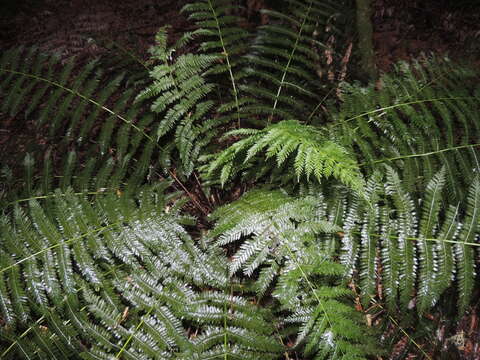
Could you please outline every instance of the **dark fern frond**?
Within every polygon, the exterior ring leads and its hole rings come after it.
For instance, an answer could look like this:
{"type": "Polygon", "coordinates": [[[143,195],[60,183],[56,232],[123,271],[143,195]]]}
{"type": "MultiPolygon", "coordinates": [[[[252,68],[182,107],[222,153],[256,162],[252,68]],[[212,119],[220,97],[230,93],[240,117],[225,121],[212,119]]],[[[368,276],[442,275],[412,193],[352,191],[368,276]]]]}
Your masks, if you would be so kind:
{"type": "Polygon", "coordinates": [[[292,118],[307,118],[318,103],[319,94],[326,93],[324,89],[325,85],[320,82],[319,75],[322,71],[322,52],[326,47],[325,28],[333,25],[334,19],[342,13],[342,2],[324,1],[313,0],[304,2],[290,0],[285,3],[283,12],[268,10],[263,11],[270,19],[269,23],[260,27],[252,43],[250,51],[246,57],[249,65],[245,70],[247,77],[246,84],[241,87],[243,92],[256,98],[263,107],[259,107],[260,112],[254,113],[247,109],[243,109],[248,113],[266,118],[269,124],[275,117],[281,120],[292,118]]]}
{"type": "Polygon", "coordinates": [[[189,13],[189,19],[194,20],[198,28],[193,33],[194,36],[202,36],[203,41],[200,45],[201,49],[206,53],[214,54],[225,60],[215,66],[212,70],[213,73],[231,72],[234,73],[237,67],[243,60],[241,55],[245,52],[248,44],[249,32],[244,28],[239,26],[242,22],[242,18],[234,14],[238,9],[238,5],[229,0],[201,0],[185,5],[182,11],[189,13]]]}
{"type": "Polygon", "coordinates": [[[153,123],[154,118],[139,107],[132,105],[135,89],[122,90],[125,74],[106,73],[99,67],[100,61],[92,61],[79,70],[72,60],[64,67],[59,64],[59,60],[52,56],[47,56],[36,50],[15,49],[4,53],[0,58],[0,101],[5,111],[18,121],[27,121],[32,123],[45,138],[47,143],[38,153],[44,152],[45,156],[42,160],[30,155],[26,155],[25,192],[9,191],[10,200],[34,196],[46,196],[59,186],[66,190],[70,185],[79,191],[104,192],[107,187],[109,191],[114,191],[129,182],[130,190],[142,183],[155,160],[153,150],[157,145],[152,137],[147,133],[149,128],[159,126],[153,123]],[[51,161],[60,153],[69,155],[62,158],[63,164],[51,161]],[[43,174],[38,182],[39,165],[43,162],[44,168],[43,174]],[[59,169],[64,169],[59,181],[51,181],[60,173],[59,169]],[[61,133],[63,137],[61,141],[56,140],[61,133]],[[119,100],[114,106],[113,99],[119,100]],[[21,87],[17,84],[29,84],[21,87]],[[48,125],[44,122],[48,118],[48,125]]]}
{"type": "MultiPolygon", "coordinates": [[[[238,81],[242,75],[239,75],[245,60],[243,56],[246,50],[250,35],[247,30],[239,26],[242,21],[240,17],[232,14],[239,5],[234,4],[229,0],[202,0],[186,5],[182,10],[190,13],[189,18],[195,21],[198,28],[193,34],[197,36],[201,36],[204,40],[200,45],[201,50],[205,53],[215,55],[219,62],[210,68],[208,72],[210,75],[228,74],[229,82],[225,87],[230,88],[232,95],[231,106],[235,111],[235,118],[239,127],[241,119],[241,99],[239,86],[238,81]]],[[[218,84],[224,91],[221,79],[218,84]]],[[[227,119],[223,119],[223,123],[227,119]]]]}

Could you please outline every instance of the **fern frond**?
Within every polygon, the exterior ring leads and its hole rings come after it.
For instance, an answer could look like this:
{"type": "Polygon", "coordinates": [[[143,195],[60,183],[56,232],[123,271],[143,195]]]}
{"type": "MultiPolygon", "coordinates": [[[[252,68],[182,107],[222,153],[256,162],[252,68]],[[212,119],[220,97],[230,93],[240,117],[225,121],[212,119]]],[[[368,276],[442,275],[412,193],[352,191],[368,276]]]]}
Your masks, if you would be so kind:
{"type": "Polygon", "coordinates": [[[283,348],[272,336],[274,329],[267,321],[270,315],[268,310],[261,310],[241,297],[230,295],[224,257],[215,252],[207,253],[199,248],[179,224],[181,219],[174,206],[165,211],[166,199],[155,187],[144,188],[137,198],[113,195],[98,198],[92,205],[90,199],[67,192],[56,192],[56,196],[41,201],[31,200],[26,211],[17,207],[11,221],[7,215],[1,217],[0,284],[0,311],[6,325],[0,329],[3,338],[10,339],[13,333],[25,335],[2,348],[1,357],[7,359],[22,356],[22,351],[33,347],[42,348],[37,357],[47,359],[62,358],[76,352],[87,358],[121,356],[128,359],[151,358],[163,353],[165,359],[192,354],[203,359],[206,354],[220,350],[249,358],[275,358],[283,348]],[[46,329],[49,341],[37,336],[38,324],[46,329]],[[223,337],[217,334],[228,335],[228,349],[223,348],[223,337]],[[194,331],[204,341],[199,345],[192,335],[194,331]],[[188,326],[195,326],[195,331],[188,330],[188,326]]]}
{"type": "Polygon", "coordinates": [[[212,74],[216,74],[228,73],[233,97],[233,102],[236,112],[236,117],[239,128],[240,126],[240,99],[239,88],[237,82],[237,69],[244,60],[242,56],[245,51],[249,35],[248,31],[237,25],[241,22],[241,18],[228,14],[235,10],[236,6],[229,0],[203,0],[191,4],[187,4],[182,10],[190,13],[189,18],[195,20],[198,28],[193,34],[203,36],[206,40],[200,45],[203,52],[216,54],[220,64],[213,66],[209,72],[212,74]]]}
{"type": "Polygon", "coordinates": [[[477,72],[447,61],[433,59],[423,63],[418,62],[411,65],[400,63],[392,74],[382,76],[380,89],[376,90],[373,85],[366,87],[344,85],[345,102],[334,116],[336,123],[332,124],[332,132],[337,135],[341,132],[343,140],[339,142],[348,148],[353,147],[361,160],[363,167],[371,171],[377,168],[379,163],[386,163],[401,171],[406,175],[404,179],[408,191],[423,191],[429,180],[444,166],[448,199],[455,202],[463,201],[466,193],[462,190],[468,187],[472,169],[477,169],[479,148],[477,144],[479,100],[474,91],[477,72]]]}
{"type": "Polygon", "coordinates": [[[480,218],[480,179],[476,176],[468,192],[467,201],[466,213],[459,236],[460,241],[455,244],[455,250],[457,261],[458,271],[459,303],[460,313],[464,312],[469,304],[475,281],[475,251],[472,246],[469,246],[470,243],[475,243],[478,238],[478,229],[480,218]]]}
{"type": "Polygon", "coordinates": [[[0,102],[4,109],[19,121],[31,121],[43,132],[49,147],[55,137],[61,133],[64,140],[60,142],[55,141],[54,150],[45,151],[44,166],[44,173],[40,181],[34,180],[30,174],[38,171],[36,157],[26,156],[25,191],[16,194],[10,193],[11,199],[16,198],[48,195],[57,185],[65,190],[71,185],[80,191],[97,190],[107,187],[114,189],[119,188],[125,179],[131,179],[132,188],[139,183],[132,180],[144,177],[148,170],[145,161],[150,165],[154,155],[149,148],[156,145],[147,130],[152,120],[139,107],[133,106],[126,110],[133,100],[134,89],[124,91],[120,88],[125,81],[125,74],[112,74],[101,71],[100,65],[101,61],[92,61],[77,71],[75,62],[71,61],[64,66],[60,65],[58,59],[53,56],[47,56],[36,50],[16,49],[3,53],[0,59],[0,102]],[[61,157],[65,161],[60,182],[51,182],[61,166],[52,166],[51,157],[56,157],[57,153],[68,153],[69,157],[61,157]],[[48,132],[43,131],[45,126],[41,124],[48,118],[48,132]],[[90,144],[93,137],[98,141],[98,148],[90,144]],[[110,104],[114,98],[119,100],[115,106],[110,104]],[[91,175],[98,175],[98,181],[93,180],[91,175]],[[28,82],[28,86],[17,86],[28,82]],[[113,176],[108,180],[111,171],[113,176]],[[120,90],[122,95],[117,95],[120,90]]]}
{"type": "Polygon", "coordinates": [[[342,6],[341,2],[326,2],[313,0],[304,2],[288,0],[284,7],[285,11],[263,10],[263,12],[270,20],[268,24],[261,26],[251,45],[251,49],[247,56],[249,64],[245,71],[248,78],[253,80],[247,85],[242,87],[243,92],[257,98],[259,103],[263,105],[256,108],[257,112],[253,112],[249,109],[243,109],[245,113],[260,114],[270,123],[274,118],[284,120],[289,118],[308,117],[318,100],[319,93],[323,93],[325,86],[321,83],[318,75],[322,72],[322,56],[319,48],[323,49],[327,46],[322,41],[328,39],[325,30],[328,24],[333,27],[334,20],[341,12],[342,6]]]}
{"type": "Polygon", "coordinates": [[[243,159],[244,164],[250,162],[261,152],[265,152],[265,159],[274,158],[278,167],[282,166],[290,158],[296,177],[306,176],[307,180],[312,176],[319,180],[332,176],[347,186],[360,191],[363,186],[363,180],[358,166],[347,151],[339,145],[332,141],[324,139],[318,129],[312,126],[304,125],[295,120],[278,122],[261,130],[245,129],[230,131],[226,136],[248,135],[219,154],[216,159],[209,163],[206,167],[206,177],[210,176],[217,170],[221,171],[220,181],[224,184],[238,172],[237,163],[243,159]]]}
{"type": "Polygon", "coordinates": [[[394,172],[392,168],[387,168],[387,183],[386,190],[387,194],[391,196],[397,212],[398,230],[398,247],[401,261],[400,270],[400,280],[399,284],[400,292],[400,303],[403,308],[407,308],[415,289],[415,280],[417,273],[417,269],[416,244],[409,239],[416,238],[417,232],[417,221],[416,210],[414,203],[409,194],[405,191],[398,174],[394,172]]]}
{"type": "Polygon", "coordinates": [[[327,254],[322,253],[319,234],[338,232],[339,228],[325,220],[324,210],[315,197],[291,198],[279,191],[265,191],[258,190],[247,193],[238,200],[216,210],[212,217],[219,220],[211,235],[218,236],[217,244],[221,245],[242,241],[238,249],[233,256],[229,269],[232,275],[241,267],[246,276],[255,277],[255,270],[260,269],[260,274],[255,286],[259,295],[263,295],[271,285],[276,282],[272,296],[280,302],[282,311],[287,311],[293,315],[285,319],[285,324],[301,322],[301,329],[296,344],[306,356],[317,358],[340,358],[356,356],[362,358],[378,351],[372,341],[365,337],[360,315],[350,306],[343,303],[343,299],[352,293],[342,285],[340,280],[346,270],[340,264],[332,262],[327,254]],[[299,319],[295,314],[299,312],[303,314],[299,319]]]}
{"type": "Polygon", "coordinates": [[[445,168],[442,168],[430,181],[427,186],[422,212],[419,231],[425,239],[419,242],[419,277],[420,281],[418,295],[418,309],[420,313],[432,307],[435,303],[437,298],[431,294],[435,292],[432,289],[435,285],[438,276],[437,271],[438,267],[437,263],[437,259],[446,255],[442,253],[436,254],[435,244],[426,240],[432,238],[438,225],[439,221],[438,217],[441,209],[441,201],[442,191],[445,184],[445,168]]]}
{"type": "Polygon", "coordinates": [[[205,73],[219,57],[215,55],[203,55],[185,54],[173,59],[174,54],[177,49],[167,47],[167,33],[165,29],[161,29],[156,36],[156,45],[152,50],[153,58],[161,62],[149,73],[154,82],[137,96],[136,101],[140,102],[144,100],[154,98],[151,108],[153,112],[161,114],[162,118],[157,129],[157,138],[162,138],[175,127],[175,144],[181,159],[184,174],[188,176],[193,170],[193,165],[200,150],[197,144],[207,145],[199,138],[203,135],[201,123],[213,107],[213,102],[205,99],[213,90],[213,84],[208,83],[204,77],[205,73]]]}

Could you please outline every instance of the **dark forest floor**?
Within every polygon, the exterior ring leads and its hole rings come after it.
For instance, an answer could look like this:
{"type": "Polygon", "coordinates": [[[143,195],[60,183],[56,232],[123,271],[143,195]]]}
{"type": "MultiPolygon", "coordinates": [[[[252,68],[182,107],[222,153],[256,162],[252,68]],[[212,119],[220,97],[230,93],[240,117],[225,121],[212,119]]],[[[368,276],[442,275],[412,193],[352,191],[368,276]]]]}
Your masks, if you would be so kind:
{"type": "MultiPolygon", "coordinates": [[[[75,56],[80,62],[107,54],[110,50],[104,45],[113,41],[121,51],[128,51],[145,61],[148,57],[148,49],[153,43],[155,33],[160,26],[170,25],[173,37],[193,27],[179,11],[186,1],[152,0],[77,0],[67,1],[45,0],[3,0],[0,6],[0,50],[21,45],[38,47],[44,51],[58,54],[65,59],[75,56]]],[[[480,68],[480,2],[471,1],[421,0],[375,0],[373,23],[377,68],[387,73],[398,60],[409,60],[433,53],[461,61],[467,61],[480,68]]],[[[435,359],[480,359],[479,303],[472,307],[471,311],[458,322],[451,321],[439,310],[427,315],[426,321],[430,323],[432,331],[415,340],[435,359]]],[[[8,162],[8,157],[20,151],[28,141],[41,141],[34,129],[25,124],[20,127],[7,119],[0,119],[0,153],[4,157],[0,162],[8,162]]],[[[409,337],[405,336],[397,344],[390,359],[420,359],[419,351],[413,352],[409,337]]],[[[265,2],[261,0],[245,0],[252,22],[259,18],[254,12],[265,2]]],[[[392,327],[391,332],[399,332],[398,328],[392,327]]],[[[413,332],[419,329],[406,329],[413,332]]]]}

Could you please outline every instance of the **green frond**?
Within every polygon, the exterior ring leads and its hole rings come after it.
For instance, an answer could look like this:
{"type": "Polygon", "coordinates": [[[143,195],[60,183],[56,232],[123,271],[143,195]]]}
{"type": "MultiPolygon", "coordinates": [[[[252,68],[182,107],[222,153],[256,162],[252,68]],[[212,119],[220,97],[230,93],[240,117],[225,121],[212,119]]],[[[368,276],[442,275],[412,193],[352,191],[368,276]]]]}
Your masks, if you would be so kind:
{"type": "Polygon", "coordinates": [[[230,88],[235,106],[236,119],[239,127],[241,119],[241,110],[240,106],[241,100],[238,78],[242,65],[245,60],[243,56],[246,50],[250,35],[248,31],[238,25],[242,20],[240,17],[230,14],[236,10],[238,5],[229,0],[201,0],[194,3],[185,5],[182,10],[190,13],[189,18],[195,21],[198,28],[193,34],[203,37],[203,41],[200,46],[202,51],[208,54],[214,54],[218,60],[219,64],[212,66],[208,73],[213,75],[228,74],[229,81],[228,88],[230,88]]]}
{"type": "Polygon", "coordinates": [[[415,288],[415,280],[417,273],[416,255],[417,251],[416,243],[410,239],[417,237],[417,212],[413,201],[409,194],[405,191],[401,181],[397,173],[391,168],[387,167],[387,178],[386,193],[391,196],[397,213],[396,218],[398,225],[398,247],[400,263],[399,283],[400,303],[403,308],[407,308],[415,288]]]}
{"type": "Polygon", "coordinates": [[[125,179],[143,177],[148,169],[141,171],[132,171],[136,159],[144,157],[143,161],[152,162],[154,153],[146,151],[154,140],[146,132],[152,120],[137,106],[132,106],[134,89],[125,91],[121,88],[126,78],[124,73],[109,74],[101,71],[101,61],[91,61],[78,70],[75,61],[68,61],[65,66],[61,66],[57,58],[43,54],[37,50],[16,49],[4,52],[0,58],[0,102],[4,112],[10,112],[17,122],[29,121],[35,124],[46,140],[45,151],[46,155],[40,163],[37,156],[27,155],[25,159],[25,186],[17,192],[10,192],[10,200],[35,196],[48,196],[52,189],[59,186],[64,190],[71,186],[80,191],[97,191],[101,188],[117,189],[125,179]],[[64,163],[61,176],[57,164],[52,164],[51,158],[60,153],[69,153],[69,157],[62,157],[64,163]],[[43,163],[44,167],[41,179],[33,178],[32,174],[38,174],[38,164],[43,163]],[[90,145],[93,137],[98,143],[98,147],[90,145]],[[61,135],[63,140],[59,142],[55,140],[61,135]],[[116,105],[112,104],[113,99],[118,99],[116,105]],[[114,176],[109,180],[108,177],[112,171],[114,176]],[[51,181],[57,176],[61,181],[51,181]],[[44,124],[48,117],[48,129],[44,124]],[[46,151],[50,146],[55,149],[46,151]],[[94,180],[96,174],[98,181],[94,180]]]}
{"type": "Polygon", "coordinates": [[[249,136],[232,145],[219,154],[216,159],[209,164],[206,170],[206,177],[211,176],[217,170],[221,170],[221,183],[225,184],[228,179],[236,175],[237,165],[243,159],[244,163],[251,162],[259,153],[265,151],[265,159],[274,158],[278,167],[282,166],[288,159],[292,160],[294,171],[298,178],[305,176],[308,180],[311,176],[319,180],[332,176],[347,186],[360,191],[363,186],[363,180],[358,166],[346,150],[334,142],[324,139],[320,131],[315,127],[301,124],[298,120],[281,121],[258,131],[252,130],[232,131],[227,135],[245,135],[249,136]]]}
{"type": "Polygon", "coordinates": [[[202,141],[202,136],[206,136],[207,131],[202,128],[202,123],[208,115],[214,104],[211,100],[205,100],[214,89],[214,85],[206,82],[204,74],[219,57],[215,55],[205,55],[185,54],[174,58],[175,48],[167,48],[166,43],[167,32],[162,28],[157,35],[157,43],[152,52],[156,60],[160,62],[150,73],[153,82],[135,98],[137,103],[154,98],[151,108],[152,111],[161,115],[161,120],[157,129],[157,139],[162,138],[176,127],[174,143],[179,153],[184,175],[192,174],[194,163],[202,147],[206,146],[208,142],[202,141]]]}
{"type": "Polygon", "coordinates": [[[457,261],[458,271],[459,302],[460,314],[465,311],[470,301],[471,295],[473,291],[475,279],[475,249],[468,244],[474,243],[478,238],[478,226],[480,218],[480,181],[477,175],[469,189],[467,200],[467,206],[465,212],[465,217],[463,221],[459,236],[460,241],[455,244],[455,252],[457,261]]]}
{"type": "Polygon", "coordinates": [[[362,209],[365,213],[363,217],[363,221],[360,225],[360,263],[359,270],[360,286],[363,305],[368,305],[371,299],[376,294],[377,272],[378,264],[377,253],[379,248],[378,243],[379,240],[377,234],[379,222],[380,210],[378,202],[380,188],[379,179],[374,176],[366,183],[366,196],[371,206],[362,209]]]}
{"type": "MultiPolygon", "coordinates": [[[[262,13],[270,19],[269,23],[260,27],[251,44],[250,49],[246,56],[250,66],[246,69],[248,75],[249,85],[241,87],[244,93],[256,98],[260,105],[270,109],[263,112],[269,123],[275,118],[283,120],[294,117],[308,117],[317,102],[319,95],[325,92],[325,85],[320,82],[319,75],[322,71],[323,64],[322,51],[325,46],[323,42],[327,40],[326,28],[333,25],[334,21],[342,8],[342,3],[311,1],[302,2],[296,1],[286,1],[284,11],[262,10],[262,13]]],[[[243,108],[243,113],[256,114],[249,109],[243,108]]]]}
{"type": "Polygon", "coordinates": [[[426,240],[434,237],[435,228],[439,222],[439,214],[441,209],[442,191],[445,185],[445,168],[442,168],[430,181],[427,186],[423,205],[422,207],[419,231],[425,239],[422,239],[419,243],[419,277],[420,281],[418,295],[418,309],[420,313],[432,307],[438,299],[432,295],[434,286],[438,276],[437,271],[438,267],[437,262],[438,258],[446,255],[441,253],[437,255],[435,249],[435,244],[426,240]]]}

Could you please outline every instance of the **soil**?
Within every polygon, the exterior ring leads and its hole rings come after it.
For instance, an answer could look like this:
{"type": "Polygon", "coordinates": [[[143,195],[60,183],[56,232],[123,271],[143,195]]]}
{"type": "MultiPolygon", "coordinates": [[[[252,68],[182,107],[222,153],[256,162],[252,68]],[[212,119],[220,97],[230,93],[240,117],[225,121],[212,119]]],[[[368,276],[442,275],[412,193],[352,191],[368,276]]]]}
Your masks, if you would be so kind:
{"type": "MultiPolygon", "coordinates": [[[[169,25],[174,38],[193,27],[179,11],[186,1],[154,0],[73,0],[69,1],[49,0],[3,0],[0,10],[0,50],[21,46],[36,46],[46,52],[55,53],[66,59],[74,56],[81,62],[108,53],[111,44],[144,60],[148,58],[148,48],[153,44],[155,34],[158,28],[169,25]]],[[[480,1],[414,0],[373,0],[374,40],[377,68],[387,73],[398,60],[408,61],[425,55],[434,54],[472,63],[480,68],[480,1]]],[[[440,311],[426,315],[425,322],[432,331],[416,342],[434,359],[480,359],[479,304],[475,304],[469,313],[458,322],[448,322],[440,311]]],[[[36,143],[44,141],[33,125],[23,122],[21,126],[11,119],[3,118],[0,122],[0,152],[3,156],[2,163],[8,162],[8,158],[25,149],[25,144],[32,141],[36,143]]],[[[422,359],[421,352],[413,346],[408,337],[399,338],[389,359],[422,359]]],[[[261,0],[244,0],[250,21],[264,22],[264,18],[257,11],[265,2],[261,0]]],[[[398,326],[391,324],[391,331],[399,332],[398,326]]],[[[419,329],[406,329],[415,333],[419,329]]],[[[270,1],[267,5],[273,6],[274,2],[270,1]]]]}

